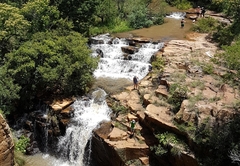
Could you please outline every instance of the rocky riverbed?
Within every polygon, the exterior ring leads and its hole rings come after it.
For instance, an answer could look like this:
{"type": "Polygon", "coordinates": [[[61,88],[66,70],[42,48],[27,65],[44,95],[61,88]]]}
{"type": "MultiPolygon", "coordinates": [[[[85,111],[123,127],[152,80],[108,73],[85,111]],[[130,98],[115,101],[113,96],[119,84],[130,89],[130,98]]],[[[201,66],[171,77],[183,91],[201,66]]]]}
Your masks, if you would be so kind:
{"type": "MultiPolygon", "coordinates": [[[[234,111],[230,108],[239,96],[235,89],[221,80],[221,75],[225,74],[228,70],[217,66],[210,61],[214,55],[220,51],[216,45],[210,41],[208,34],[190,33],[186,35],[189,40],[172,40],[166,43],[164,48],[154,55],[164,59],[165,64],[162,72],[154,69],[151,78],[150,74],[140,81],[139,90],[134,90],[132,85],[127,87],[120,93],[111,95],[109,102],[110,107],[114,108],[114,102],[118,102],[127,109],[123,113],[119,112],[111,123],[103,124],[95,133],[94,144],[98,145],[102,141],[104,146],[94,146],[92,157],[97,161],[102,162],[102,165],[129,165],[149,165],[153,160],[150,156],[155,156],[156,163],[168,166],[183,165],[193,166],[198,165],[194,155],[197,148],[195,145],[193,136],[190,131],[180,129],[179,126],[183,124],[187,129],[188,125],[199,126],[207,121],[207,124],[210,128],[221,124],[229,120],[234,116],[234,111]],[[155,155],[151,149],[158,142],[154,136],[157,131],[172,133],[185,139],[187,144],[184,148],[180,148],[178,157],[170,156],[160,157],[155,155]],[[171,87],[176,85],[187,88],[186,98],[181,103],[180,109],[173,113],[172,106],[167,103],[168,99],[172,97],[170,90],[171,87]],[[129,133],[129,123],[132,118],[138,122],[136,128],[136,134],[132,137],[129,133]],[[94,153],[94,148],[97,151],[109,151],[103,155],[94,153]],[[211,65],[211,75],[206,69],[211,65]],[[161,80],[158,79],[161,72],[161,80]]],[[[172,143],[170,149],[176,147],[182,147],[181,145],[172,143]]]]}

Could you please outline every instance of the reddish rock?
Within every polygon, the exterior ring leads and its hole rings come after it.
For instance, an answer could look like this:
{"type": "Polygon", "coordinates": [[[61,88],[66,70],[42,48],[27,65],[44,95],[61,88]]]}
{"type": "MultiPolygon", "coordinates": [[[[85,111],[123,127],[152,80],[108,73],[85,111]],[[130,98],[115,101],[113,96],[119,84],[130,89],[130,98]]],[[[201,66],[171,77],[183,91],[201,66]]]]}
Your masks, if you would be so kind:
{"type": "Polygon", "coordinates": [[[8,125],[2,115],[1,113],[0,115],[0,162],[1,166],[13,166],[15,162],[14,159],[14,143],[12,138],[10,129],[8,125]]]}

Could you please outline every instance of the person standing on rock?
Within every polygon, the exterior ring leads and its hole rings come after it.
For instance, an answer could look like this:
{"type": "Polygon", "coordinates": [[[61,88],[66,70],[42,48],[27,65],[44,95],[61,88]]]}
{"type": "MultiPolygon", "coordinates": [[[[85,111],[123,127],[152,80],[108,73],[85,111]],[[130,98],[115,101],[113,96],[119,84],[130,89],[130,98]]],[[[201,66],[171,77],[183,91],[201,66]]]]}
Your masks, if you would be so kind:
{"type": "Polygon", "coordinates": [[[149,74],[151,79],[152,75],[152,65],[149,65],[148,68],[149,74]]]}
{"type": "Polygon", "coordinates": [[[204,7],[202,7],[201,10],[201,17],[205,17],[205,13],[206,11],[204,7]]]}
{"type": "Polygon", "coordinates": [[[134,129],[136,124],[136,121],[134,119],[130,121],[131,135],[135,134],[134,133],[134,129]]]}
{"type": "Polygon", "coordinates": [[[134,89],[138,89],[138,77],[136,76],[135,75],[133,79],[134,89]]]}

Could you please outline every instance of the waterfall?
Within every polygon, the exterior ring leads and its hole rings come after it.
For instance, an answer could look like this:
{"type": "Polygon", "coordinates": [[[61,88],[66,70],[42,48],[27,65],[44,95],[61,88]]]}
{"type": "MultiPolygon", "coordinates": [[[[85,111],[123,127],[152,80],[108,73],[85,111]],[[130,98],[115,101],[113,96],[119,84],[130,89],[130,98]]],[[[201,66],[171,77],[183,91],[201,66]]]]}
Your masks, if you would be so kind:
{"type": "MultiPolygon", "coordinates": [[[[90,164],[91,143],[92,131],[103,121],[109,121],[110,119],[109,115],[111,111],[106,102],[105,99],[106,94],[104,90],[98,89],[92,93],[91,98],[87,99],[85,98],[79,99],[74,102],[72,106],[74,110],[74,117],[72,117],[67,127],[65,135],[59,138],[57,149],[57,158],[52,160],[51,165],[56,166],[89,166],[90,164]],[[87,145],[89,149],[85,149],[87,145]]],[[[123,39],[117,38],[112,39],[108,34],[105,34],[94,37],[95,44],[90,45],[92,52],[91,56],[95,57],[98,56],[99,50],[103,55],[100,59],[98,66],[93,75],[97,78],[101,77],[122,78],[126,78],[132,80],[133,77],[136,76],[140,79],[144,78],[148,73],[148,67],[151,58],[157,51],[163,47],[164,43],[141,43],[141,46],[138,51],[131,55],[132,59],[130,60],[124,60],[124,54],[122,51],[121,47],[129,46],[129,43],[127,39],[123,39]]]]}
{"type": "Polygon", "coordinates": [[[100,122],[105,121],[110,121],[109,115],[111,110],[107,105],[105,99],[106,93],[101,88],[92,93],[92,99],[80,99],[74,102],[72,106],[74,110],[74,116],[69,124],[65,135],[59,139],[58,149],[58,153],[60,158],[54,162],[54,166],[81,166],[90,165],[86,163],[88,163],[89,157],[84,158],[85,148],[88,142],[91,138],[93,129],[97,127],[100,122]]]}
{"type": "Polygon", "coordinates": [[[165,16],[169,18],[180,19],[185,18],[186,14],[185,12],[172,12],[167,16],[165,16]]]}
{"type": "Polygon", "coordinates": [[[150,60],[154,53],[155,53],[160,49],[163,47],[164,43],[159,43],[155,44],[151,43],[145,43],[141,44],[141,46],[138,50],[138,51],[133,54],[129,55],[133,58],[130,60],[124,60],[124,54],[121,49],[121,47],[129,46],[129,41],[123,38],[121,39],[117,38],[113,39],[106,34],[104,35],[100,35],[93,38],[96,40],[100,40],[104,41],[99,44],[91,44],[91,48],[93,52],[91,56],[95,57],[98,55],[96,51],[98,49],[100,49],[103,53],[103,58],[100,58],[100,63],[99,61],[98,67],[95,71],[94,74],[96,78],[100,77],[121,78],[126,78],[132,80],[133,77],[136,76],[140,79],[144,78],[148,73],[148,67],[150,60]],[[109,45],[109,41],[113,41],[110,43],[109,45]]]}

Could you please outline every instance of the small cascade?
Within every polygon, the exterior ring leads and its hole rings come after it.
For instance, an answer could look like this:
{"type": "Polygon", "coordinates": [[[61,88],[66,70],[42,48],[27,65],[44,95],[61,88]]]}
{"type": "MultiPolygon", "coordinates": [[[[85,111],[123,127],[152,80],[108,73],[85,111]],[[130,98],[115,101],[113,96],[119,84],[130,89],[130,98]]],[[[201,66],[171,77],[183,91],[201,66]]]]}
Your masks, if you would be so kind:
{"type": "Polygon", "coordinates": [[[92,149],[87,150],[88,155],[84,159],[86,146],[89,142],[91,149],[91,139],[93,129],[97,127],[100,122],[105,121],[109,121],[110,119],[109,115],[111,110],[107,105],[105,100],[106,92],[100,89],[92,93],[92,99],[80,99],[74,102],[72,106],[74,109],[74,116],[71,120],[64,136],[59,139],[58,148],[58,153],[60,158],[58,160],[54,161],[53,165],[58,166],[82,166],[89,165],[89,156],[92,149]]]}
{"type": "Polygon", "coordinates": [[[181,19],[185,18],[186,14],[185,12],[173,12],[171,13],[167,16],[165,17],[177,19],[181,19]]]}
{"type": "Polygon", "coordinates": [[[129,61],[124,59],[124,54],[126,54],[122,51],[122,47],[128,47],[129,45],[129,41],[123,38],[124,39],[120,39],[118,38],[112,39],[106,34],[105,36],[101,35],[94,37],[94,40],[102,40],[105,42],[102,42],[91,44],[91,48],[93,52],[92,55],[94,57],[98,56],[96,50],[100,49],[103,53],[103,57],[100,59],[97,70],[95,70],[94,74],[96,78],[101,77],[122,78],[126,78],[132,80],[133,77],[136,76],[140,79],[144,78],[148,73],[148,66],[151,58],[157,51],[163,47],[164,43],[159,43],[155,44],[151,43],[142,43],[140,48],[136,49],[139,50],[133,53],[128,55],[132,57],[129,61]],[[111,41],[113,42],[108,42],[111,41]]]}

